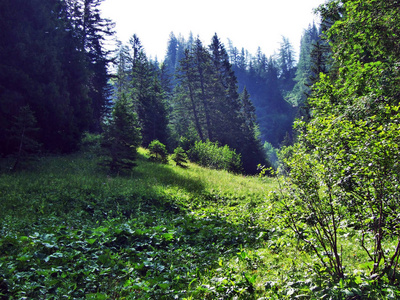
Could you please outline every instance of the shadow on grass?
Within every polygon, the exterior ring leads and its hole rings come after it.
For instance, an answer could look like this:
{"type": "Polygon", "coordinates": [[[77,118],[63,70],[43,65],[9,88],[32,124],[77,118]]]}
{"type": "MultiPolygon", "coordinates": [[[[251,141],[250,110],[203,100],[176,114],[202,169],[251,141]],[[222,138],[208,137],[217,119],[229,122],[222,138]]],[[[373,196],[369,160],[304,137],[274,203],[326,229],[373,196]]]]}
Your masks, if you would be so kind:
{"type": "MultiPolygon", "coordinates": [[[[206,189],[201,181],[184,175],[170,166],[149,162],[142,157],[138,161],[138,166],[128,175],[109,179],[106,172],[88,175],[91,167],[94,173],[99,171],[97,167],[89,166],[81,172],[79,168],[82,162],[75,158],[77,163],[70,167],[72,174],[67,174],[59,161],[49,174],[44,166],[40,174],[14,174],[5,179],[4,187],[10,184],[3,201],[19,200],[18,214],[14,213],[15,219],[6,221],[9,229],[29,240],[33,228],[38,234],[35,238],[41,240],[41,235],[50,233],[61,253],[72,253],[76,244],[87,266],[95,265],[98,271],[113,267],[113,277],[95,275],[91,280],[96,280],[97,292],[110,295],[110,289],[119,289],[120,297],[140,293],[139,299],[170,299],[192,295],[197,299],[231,298],[242,295],[239,299],[250,299],[255,287],[240,271],[228,267],[229,261],[238,256],[241,247],[253,248],[261,243],[260,234],[264,229],[251,223],[250,219],[243,216],[234,223],[219,214],[226,206],[218,207],[213,196],[206,189]],[[185,204],[196,199],[201,205],[201,213],[196,215],[185,204]],[[115,280],[111,278],[126,278],[125,270],[130,270],[129,277],[136,278],[135,282],[115,280]],[[167,187],[174,191],[182,191],[185,199],[163,191],[167,187]],[[101,254],[101,260],[90,254],[97,251],[101,254]],[[207,210],[209,203],[213,209],[207,210]],[[25,218],[19,222],[18,217],[25,218]]],[[[73,278],[83,267],[72,260],[68,262],[71,269],[63,280],[78,285],[76,297],[81,297],[92,291],[86,289],[85,277],[73,278]]],[[[10,254],[24,251],[17,238],[6,245],[10,254]]],[[[32,265],[40,260],[33,260],[20,263],[21,269],[52,267],[52,264],[32,265]]],[[[48,288],[42,278],[33,276],[28,279],[38,284],[45,293],[48,288]]],[[[44,241],[31,250],[40,254],[46,251],[48,242],[44,241]]],[[[24,288],[17,283],[9,289],[16,293],[24,288]]],[[[33,290],[25,294],[34,298],[33,290]]],[[[17,204],[6,206],[14,210],[17,204]]],[[[62,280],[56,284],[63,285],[62,280]]]]}

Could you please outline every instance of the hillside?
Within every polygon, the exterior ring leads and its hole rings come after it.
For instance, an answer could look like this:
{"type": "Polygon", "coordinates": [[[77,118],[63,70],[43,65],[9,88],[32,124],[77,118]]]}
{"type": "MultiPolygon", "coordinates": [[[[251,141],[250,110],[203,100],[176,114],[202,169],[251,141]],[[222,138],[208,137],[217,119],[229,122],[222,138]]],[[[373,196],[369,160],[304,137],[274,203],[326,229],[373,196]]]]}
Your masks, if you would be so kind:
{"type": "Polygon", "coordinates": [[[263,181],[257,178],[232,175],[224,171],[208,170],[192,164],[185,169],[169,164],[163,165],[147,161],[146,151],[141,148],[137,165],[129,176],[111,177],[95,163],[98,159],[87,154],[44,158],[28,170],[18,173],[1,175],[0,185],[2,209],[0,215],[2,225],[0,243],[0,292],[3,296],[13,298],[59,298],[63,297],[100,299],[119,298],[137,299],[187,297],[201,298],[222,295],[246,294],[256,288],[253,266],[245,277],[241,272],[247,269],[245,257],[241,258],[236,253],[257,257],[255,248],[265,247],[267,231],[264,215],[266,209],[265,196],[277,185],[274,180],[263,181]],[[231,263],[235,264],[236,271],[231,272],[231,263]]]}
{"type": "Polygon", "coordinates": [[[332,282],[326,270],[318,265],[318,259],[309,247],[286,229],[273,195],[280,190],[279,179],[251,177],[231,174],[225,171],[209,170],[190,163],[188,168],[177,167],[172,161],[164,165],[149,161],[147,150],[140,148],[136,166],[129,175],[111,177],[98,164],[99,158],[88,153],[81,153],[59,157],[46,157],[18,173],[2,173],[0,180],[1,222],[0,245],[0,295],[5,299],[83,299],[228,299],[295,298],[320,299],[324,294],[341,299],[347,294],[356,295],[362,292],[357,286],[363,281],[364,293],[375,299],[385,285],[378,288],[373,281],[364,281],[370,265],[364,263],[367,259],[357,244],[357,234],[351,227],[339,233],[344,239],[341,256],[354,273],[352,287],[344,287],[344,281],[332,282]]]}

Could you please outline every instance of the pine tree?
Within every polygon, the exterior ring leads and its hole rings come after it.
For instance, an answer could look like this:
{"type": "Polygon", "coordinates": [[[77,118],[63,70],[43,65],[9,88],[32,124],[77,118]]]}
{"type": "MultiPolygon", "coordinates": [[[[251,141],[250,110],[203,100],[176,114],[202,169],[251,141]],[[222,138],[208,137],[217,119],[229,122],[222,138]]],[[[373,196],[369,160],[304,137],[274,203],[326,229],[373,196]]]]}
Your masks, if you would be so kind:
{"type": "Polygon", "coordinates": [[[278,62],[280,71],[279,78],[281,83],[281,87],[283,91],[288,92],[292,90],[294,86],[295,82],[294,81],[296,70],[295,62],[294,53],[293,47],[290,42],[286,37],[282,37],[282,40],[278,54],[278,62]]]}
{"type": "Polygon", "coordinates": [[[188,132],[196,131],[199,140],[207,139],[211,142],[217,142],[223,146],[228,146],[235,149],[242,154],[245,171],[251,173],[255,172],[257,164],[265,161],[261,145],[255,135],[255,128],[252,123],[254,115],[247,120],[248,115],[243,112],[250,113],[250,106],[249,99],[244,100],[247,106],[244,108],[238,93],[237,80],[229,60],[229,57],[224,46],[220,41],[217,35],[214,35],[210,46],[206,50],[198,38],[191,49],[186,49],[185,58],[181,60],[181,66],[178,78],[180,79],[179,94],[175,95],[174,114],[174,121],[179,115],[186,114],[192,119],[188,132]]]}
{"type": "MultiPolygon", "coordinates": [[[[23,2],[6,0],[1,2],[0,14],[2,33],[2,42],[0,48],[0,79],[2,91],[0,101],[2,108],[0,115],[2,128],[10,128],[13,121],[13,116],[18,114],[20,108],[28,105],[37,119],[38,135],[38,141],[42,143],[45,150],[53,152],[68,152],[76,149],[81,134],[87,127],[90,116],[90,104],[86,89],[88,85],[84,62],[84,56],[79,51],[77,34],[71,22],[68,7],[64,2],[50,0],[23,2]]],[[[0,152],[8,154],[13,150],[7,147],[10,137],[8,131],[4,131],[0,136],[5,143],[0,146],[0,152]]]]}
{"type": "Polygon", "coordinates": [[[210,89],[211,82],[214,75],[211,64],[211,58],[209,53],[205,47],[203,47],[202,43],[198,37],[194,42],[192,53],[194,61],[195,70],[197,79],[197,85],[198,89],[199,97],[202,107],[202,111],[204,115],[205,125],[206,138],[214,142],[214,133],[212,121],[212,110],[213,106],[212,99],[209,93],[210,89]]]}
{"type": "Polygon", "coordinates": [[[107,66],[110,61],[107,57],[109,53],[105,51],[104,44],[107,38],[114,34],[113,28],[114,24],[109,20],[102,18],[100,14],[100,5],[105,0],[72,0],[70,4],[71,17],[74,24],[74,29],[80,42],[79,49],[82,53],[85,53],[85,62],[88,74],[87,75],[89,91],[89,96],[91,100],[91,106],[92,118],[90,126],[91,131],[101,132],[101,120],[106,115],[110,105],[110,97],[111,91],[108,82],[109,78],[107,70],[107,66]]]}
{"type": "Polygon", "coordinates": [[[180,100],[177,104],[187,112],[194,125],[197,134],[201,141],[205,141],[205,136],[203,133],[203,129],[202,122],[200,114],[201,106],[200,102],[197,96],[197,85],[198,85],[194,59],[191,54],[189,49],[186,49],[184,58],[180,60],[180,67],[178,71],[177,77],[180,82],[180,86],[176,89],[181,92],[177,95],[180,100]]]}
{"type": "Polygon", "coordinates": [[[176,165],[183,168],[187,167],[186,164],[188,160],[188,157],[184,150],[180,147],[176,147],[172,156],[172,160],[175,161],[176,165]]]}
{"type": "Polygon", "coordinates": [[[164,100],[164,92],[161,85],[159,77],[159,72],[147,58],[139,38],[134,34],[130,40],[130,48],[123,48],[121,63],[125,64],[129,67],[120,66],[120,72],[117,78],[130,78],[130,82],[120,83],[125,85],[124,90],[126,90],[134,106],[134,109],[138,116],[139,122],[141,129],[142,145],[146,147],[154,140],[157,139],[166,144],[168,137],[167,128],[168,120],[166,104],[164,100]]]}
{"type": "Polygon", "coordinates": [[[101,146],[106,151],[107,159],[103,164],[109,167],[111,172],[114,174],[118,174],[122,171],[129,170],[135,165],[135,161],[137,154],[137,148],[140,144],[141,139],[137,116],[133,109],[132,105],[126,96],[122,94],[122,97],[117,100],[113,108],[112,115],[104,127],[104,136],[101,146]]]}

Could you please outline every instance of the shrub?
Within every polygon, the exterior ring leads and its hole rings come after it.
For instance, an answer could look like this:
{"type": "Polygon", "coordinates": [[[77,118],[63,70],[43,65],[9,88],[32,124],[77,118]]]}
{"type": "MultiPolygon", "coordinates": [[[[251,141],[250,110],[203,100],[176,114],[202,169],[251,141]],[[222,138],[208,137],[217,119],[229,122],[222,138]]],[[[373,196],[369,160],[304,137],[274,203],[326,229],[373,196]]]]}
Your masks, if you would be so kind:
{"type": "Polygon", "coordinates": [[[223,146],[219,146],[217,142],[212,142],[208,141],[204,142],[200,141],[197,141],[192,148],[188,151],[188,155],[191,161],[195,162],[202,166],[214,169],[223,169],[231,172],[238,173],[242,172],[242,166],[241,155],[236,153],[235,149],[230,149],[228,145],[223,146]]]}
{"type": "Polygon", "coordinates": [[[187,162],[188,158],[186,153],[185,152],[181,147],[177,147],[174,151],[174,153],[172,156],[172,160],[174,160],[177,166],[184,167],[187,162]]]}
{"type": "Polygon", "coordinates": [[[167,163],[167,159],[168,153],[164,144],[157,140],[153,140],[148,147],[150,152],[150,159],[157,162],[163,163],[167,163]]]}

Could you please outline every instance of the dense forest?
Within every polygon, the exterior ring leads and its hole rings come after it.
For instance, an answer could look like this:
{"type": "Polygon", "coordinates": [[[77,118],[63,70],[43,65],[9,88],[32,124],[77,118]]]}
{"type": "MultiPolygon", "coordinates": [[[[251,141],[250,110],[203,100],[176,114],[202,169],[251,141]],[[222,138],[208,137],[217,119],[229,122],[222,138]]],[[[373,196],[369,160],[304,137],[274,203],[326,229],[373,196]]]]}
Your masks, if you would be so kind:
{"type": "Polygon", "coordinates": [[[275,56],[268,58],[259,50],[254,56],[244,49],[240,51],[230,43],[227,48],[215,34],[209,46],[204,45],[200,38],[191,36],[186,40],[171,33],[165,58],[161,63],[149,60],[138,36],[133,35],[128,45],[121,45],[111,52],[106,42],[113,36],[113,23],[101,17],[99,7],[102,1],[51,1],[31,2],[20,9],[16,2],[5,1],[2,5],[2,24],[3,31],[1,51],[1,104],[2,144],[0,150],[2,156],[14,155],[17,165],[23,156],[36,153],[68,153],[78,150],[83,135],[88,132],[94,134],[107,134],[114,106],[118,101],[125,102],[126,109],[135,115],[132,119],[132,126],[138,127],[139,136],[131,139],[133,144],[147,146],[154,140],[159,140],[171,151],[180,145],[186,151],[191,149],[196,141],[217,143],[220,147],[227,146],[241,156],[242,172],[253,174],[257,172],[257,165],[270,165],[269,160],[276,164],[276,148],[293,142],[292,125],[305,103],[305,84],[311,85],[309,79],[318,60],[310,58],[312,49],[319,40],[319,31],[314,24],[305,30],[298,64],[291,44],[285,37],[275,56]]]}
{"type": "Polygon", "coordinates": [[[207,45],[199,37],[170,34],[164,59],[160,62],[149,59],[139,37],[133,34],[129,42],[111,50],[108,44],[114,35],[114,23],[101,17],[100,0],[1,0],[0,5],[0,180],[0,298],[9,299],[267,299],[400,299],[400,188],[400,2],[396,0],[330,0],[316,9],[321,22],[305,27],[297,56],[291,41],[284,37],[274,56],[268,57],[259,49],[254,55],[230,42],[224,44],[216,32],[207,45]]]}

